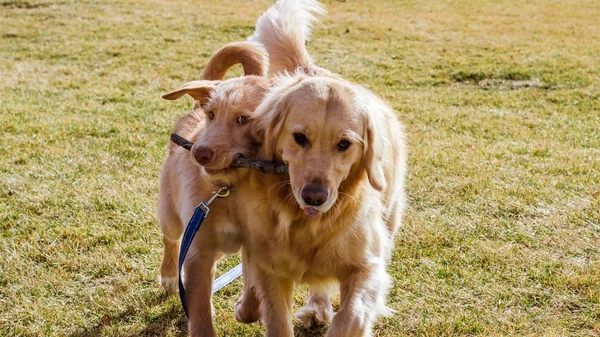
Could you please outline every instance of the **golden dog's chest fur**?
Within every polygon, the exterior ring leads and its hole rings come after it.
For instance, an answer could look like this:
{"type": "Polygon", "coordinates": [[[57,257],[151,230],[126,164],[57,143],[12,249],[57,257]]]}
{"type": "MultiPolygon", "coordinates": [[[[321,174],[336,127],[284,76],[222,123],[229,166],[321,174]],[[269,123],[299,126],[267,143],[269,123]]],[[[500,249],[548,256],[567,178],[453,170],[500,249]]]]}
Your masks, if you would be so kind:
{"type": "MultiPolygon", "coordinates": [[[[251,196],[241,195],[243,202],[248,203],[244,209],[252,211],[241,215],[248,219],[239,221],[247,224],[246,234],[251,239],[246,241],[255,248],[250,250],[253,255],[250,259],[258,261],[262,268],[281,277],[290,278],[298,282],[317,284],[340,278],[353,269],[361,269],[373,262],[369,259],[382,256],[386,243],[381,239],[387,236],[385,224],[377,220],[380,213],[381,196],[380,192],[364,190],[364,186],[369,182],[365,179],[348,191],[350,196],[342,195],[336,203],[333,210],[316,218],[309,218],[302,212],[291,197],[289,187],[265,189],[265,177],[252,173],[247,186],[239,186],[254,191],[251,196]],[[356,206],[356,201],[364,198],[372,199],[361,208],[356,206]],[[362,226],[361,223],[371,223],[373,226],[362,226]],[[271,225],[262,227],[260,223],[271,225]]],[[[282,181],[267,178],[267,186],[275,186],[282,181]]]]}

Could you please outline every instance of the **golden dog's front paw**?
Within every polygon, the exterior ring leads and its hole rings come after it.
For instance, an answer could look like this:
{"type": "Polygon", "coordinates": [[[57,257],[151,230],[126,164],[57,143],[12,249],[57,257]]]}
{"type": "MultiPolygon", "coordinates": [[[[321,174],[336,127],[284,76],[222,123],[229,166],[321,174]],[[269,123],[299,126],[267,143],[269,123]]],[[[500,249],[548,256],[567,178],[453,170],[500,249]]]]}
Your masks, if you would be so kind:
{"type": "Polygon", "coordinates": [[[235,317],[238,322],[247,324],[257,322],[260,318],[260,313],[258,307],[254,308],[247,308],[241,300],[235,304],[235,317]]]}
{"type": "Polygon", "coordinates": [[[306,328],[310,328],[314,326],[323,325],[330,325],[334,314],[333,309],[329,306],[315,306],[307,305],[302,308],[297,312],[295,314],[295,318],[306,328]]]}

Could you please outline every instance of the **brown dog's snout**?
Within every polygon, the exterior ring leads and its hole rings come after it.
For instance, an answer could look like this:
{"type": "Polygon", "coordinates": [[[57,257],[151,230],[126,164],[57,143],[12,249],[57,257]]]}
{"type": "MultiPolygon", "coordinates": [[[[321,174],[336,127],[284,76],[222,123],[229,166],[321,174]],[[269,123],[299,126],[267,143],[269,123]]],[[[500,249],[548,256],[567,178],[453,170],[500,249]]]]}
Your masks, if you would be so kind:
{"type": "Polygon", "coordinates": [[[199,146],[194,149],[194,156],[197,162],[198,161],[201,165],[205,165],[207,164],[212,160],[214,153],[210,148],[202,146],[199,146]]]}
{"type": "Polygon", "coordinates": [[[303,199],[308,205],[315,206],[319,206],[325,203],[329,195],[328,191],[325,187],[321,185],[311,184],[306,184],[302,190],[301,195],[303,199]]]}

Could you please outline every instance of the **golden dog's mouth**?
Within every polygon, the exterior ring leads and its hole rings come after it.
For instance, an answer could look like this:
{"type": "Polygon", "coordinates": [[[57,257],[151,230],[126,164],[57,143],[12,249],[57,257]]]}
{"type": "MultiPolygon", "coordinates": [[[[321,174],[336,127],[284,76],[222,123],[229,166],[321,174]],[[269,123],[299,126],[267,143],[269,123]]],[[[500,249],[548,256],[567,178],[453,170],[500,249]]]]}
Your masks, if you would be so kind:
{"type": "Polygon", "coordinates": [[[321,212],[315,208],[311,207],[303,207],[302,209],[305,214],[311,217],[315,217],[319,215],[321,212]]]}

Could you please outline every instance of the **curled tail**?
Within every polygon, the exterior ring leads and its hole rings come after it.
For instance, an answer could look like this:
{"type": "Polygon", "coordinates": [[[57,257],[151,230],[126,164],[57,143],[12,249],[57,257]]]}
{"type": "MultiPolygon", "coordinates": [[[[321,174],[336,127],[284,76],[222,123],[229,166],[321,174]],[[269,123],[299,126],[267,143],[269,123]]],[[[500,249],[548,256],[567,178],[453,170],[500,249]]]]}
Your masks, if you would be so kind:
{"type": "Polygon", "coordinates": [[[312,60],[305,47],[305,41],[309,39],[313,25],[317,20],[316,15],[325,14],[326,12],[322,5],[316,0],[279,0],[260,17],[257,22],[255,32],[248,40],[260,42],[268,52],[270,60],[270,71],[273,75],[283,71],[292,72],[301,67],[306,71],[312,71],[315,67],[312,60]]]}
{"type": "Polygon", "coordinates": [[[226,45],[215,52],[211,57],[203,70],[200,78],[203,80],[222,80],[229,69],[238,63],[243,65],[244,75],[267,76],[269,65],[269,60],[267,52],[259,43],[249,41],[247,42],[233,42],[226,45]]]}
{"type": "MultiPolygon", "coordinates": [[[[165,99],[173,100],[189,94],[193,97],[195,92],[217,85],[219,81],[223,79],[226,73],[230,68],[239,63],[243,66],[244,75],[254,75],[263,77],[267,75],[269,62],[268,55],[266,51],[261,44],[254,42],[233,42],[222,47],[213,54],[205,66],[201,74],[200,80],[186,83],[180,88],[161,96],[165,99]]],[[[200,106],[200,102],[196,99],[192,112],[178,119],[172,131],[184,137],[191,137],[197,129],[204,117],[200,106]]],[[[171,151],[177,148],[172,142],[170,146],[171,151]]]]}

